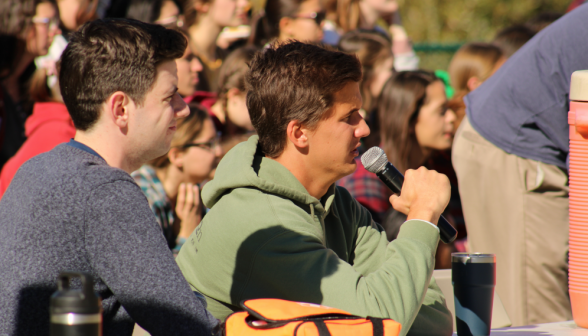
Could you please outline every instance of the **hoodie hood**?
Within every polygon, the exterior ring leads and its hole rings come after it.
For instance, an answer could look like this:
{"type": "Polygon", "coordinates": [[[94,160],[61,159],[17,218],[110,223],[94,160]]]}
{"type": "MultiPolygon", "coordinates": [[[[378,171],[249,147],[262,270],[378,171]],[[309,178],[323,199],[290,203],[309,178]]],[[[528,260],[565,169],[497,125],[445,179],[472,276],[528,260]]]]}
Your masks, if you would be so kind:
{"type": "MultiPolygon", "coordinates": [[[[202,199],[207,207],[212,208],[225,193],[235,188],[255,188],[265,192],[281,196],[303,204],[313,205],[315,207],[322,208],[320,201],[309,194],[305,188],[288,169],[276,161],[265,157],[258,147],[258,135],[253,135],[245,142],[238,144],[225,155],[219,164],[215,173],[215,178],[204,186],[202,193],[202,199]]],[[[334,184],[324,197],[325,201],[325,208],[329,209],[335,190],[334,184]]]]}
{"type": "Polygon", "coordinates": [[[27,137],[30,137],[39,127],[45,123],[49,122],[58,121],[65,121],[70,123],[73,129],[73,123],[66,107],[63,103],[53,102],[44,102],[40,103],[35,103],[33,109],[32,115],[26,120],[25,125],[25,133],[27,137]]]}

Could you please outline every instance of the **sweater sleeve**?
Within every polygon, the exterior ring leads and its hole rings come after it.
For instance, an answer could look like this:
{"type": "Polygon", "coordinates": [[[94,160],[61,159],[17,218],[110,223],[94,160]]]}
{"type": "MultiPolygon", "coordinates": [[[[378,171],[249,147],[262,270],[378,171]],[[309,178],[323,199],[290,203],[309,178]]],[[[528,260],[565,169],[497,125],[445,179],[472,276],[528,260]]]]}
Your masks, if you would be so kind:
{"type": "Polygon", "coordinates": [[[87,201],[85,217],[85,242],[88,259],[94,271],[112,292],[136,323],[153,335],[207,335],[218,322],[206,310],[203,302],[196,297],[183,277],[164,239],[145,198],[139,187],[130,181],[121,180],[104,184],[94,189],[87,201]]]}

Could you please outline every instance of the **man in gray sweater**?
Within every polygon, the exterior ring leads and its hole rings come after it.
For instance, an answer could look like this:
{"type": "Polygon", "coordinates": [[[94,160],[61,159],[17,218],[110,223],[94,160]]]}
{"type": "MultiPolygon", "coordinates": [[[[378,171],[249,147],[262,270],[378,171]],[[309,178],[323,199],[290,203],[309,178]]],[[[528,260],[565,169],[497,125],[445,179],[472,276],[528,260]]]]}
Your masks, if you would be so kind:
{"type": "Polygon", "coordinates": [[[208,335],[218,322],[205,310],[205,301],[192,292],[177,266],[144,196],[129,174],[147,161],[165,154],[169,148],[177,120],[187,115],[190,111],[177,93],[177,75],[175,59],[181,57],[187,45],[186,40],[180,33],[157,26],[129,20],[98,20],[87,24],[74,34],[62,57],[60,73],[60,89],[77,131],[76,138],[26,162],[17,173],[0,203],[0,335],[41,335],[49,333],[49,297],[56,289],[56,278],[61,271],[69,270],[89,272],[96,280],[95,289],[102,299],[104,335],[131,335],[135,321],[153,335],[208,335]]]}

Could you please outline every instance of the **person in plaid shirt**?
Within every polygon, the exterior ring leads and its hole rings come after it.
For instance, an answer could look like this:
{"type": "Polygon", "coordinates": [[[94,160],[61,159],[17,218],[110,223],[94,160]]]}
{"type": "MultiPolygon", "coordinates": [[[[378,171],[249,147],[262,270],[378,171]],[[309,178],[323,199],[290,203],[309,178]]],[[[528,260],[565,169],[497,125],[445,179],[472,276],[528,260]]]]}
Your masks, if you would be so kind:
{"type": "Polygon", "coordinates": [[[203,107],[196,103],[189,103],[190,115],[178,121],[177,130],[172,140],[170,151],[165,155],[152,161],[131,174],[144,193],[168,243],[169,247],[177,254],[187,238],[200,222],[204,208],[200,200],[200,189],[198,185],[208,179],[218,163],[221,153],[216,130],[210,117],[203,107]]]}
{"type": "Polygon", "coordinates": [[[366,170],[358,157],[356,160],[357,168],[354,173],[343,178],[338,181],[338,185],[346,188],[355,199],[362,205],[369,210],[374,220],[378,223],[382,223],[385,218],[385,214],[391,207],[391,206],[388,200],[391,195],[390,191],[376,175],[366,170]]]}

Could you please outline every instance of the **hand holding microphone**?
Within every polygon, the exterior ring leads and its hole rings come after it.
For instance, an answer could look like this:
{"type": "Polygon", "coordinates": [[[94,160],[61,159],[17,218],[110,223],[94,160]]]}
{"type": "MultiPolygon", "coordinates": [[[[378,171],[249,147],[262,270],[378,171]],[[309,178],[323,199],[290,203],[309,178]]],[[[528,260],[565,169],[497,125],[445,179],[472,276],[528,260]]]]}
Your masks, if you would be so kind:
{"type": "Polygon", "coordinates": [[[446,220],[441,214],[449,202],[450,194],[450,188],[448,180],[444,175],[421,168],[417,170],[409,170],[407,174],[406,183],[403,175],[389,162],[383,150],[378,147],[373,147],[361,156],[362,163],[367,170],[374,173],[396,194],[401,196],[392,196],[391,201],[394,208],[398,211],[407,214],[408,219],[420,219],[427,220],[434,223],[438,220],[438,227],[440,231],[440,239],[445,243],[450,243],[454,241],[457,235],[457,231],[446,220]]]}

